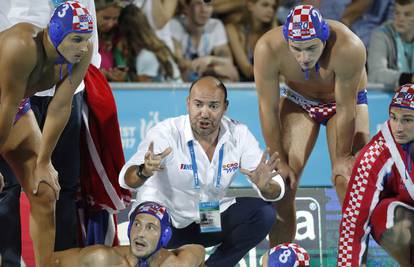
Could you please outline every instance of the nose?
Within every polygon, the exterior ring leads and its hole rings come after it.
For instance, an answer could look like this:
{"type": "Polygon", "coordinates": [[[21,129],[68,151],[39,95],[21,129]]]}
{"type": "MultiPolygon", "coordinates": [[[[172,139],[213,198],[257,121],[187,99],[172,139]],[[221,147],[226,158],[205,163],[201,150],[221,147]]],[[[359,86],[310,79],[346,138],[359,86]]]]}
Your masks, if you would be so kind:
{"type": "Polygon", "coordinates": [[[307,53],[303,51],[299,53],[299,62],[303,63],[304,62],[308,62],[309,57],[307,53]]]}
{"type": "Polygon", "coordinates": [[[205,105],[201,108],[200,113],[201,111],[201,117],[204,118],[208,118],[209,116],[209,111],[207,105],[205,105]]]}
{"type": "Polygon", "coordinates": [[[81,47],[81,50],[85,55],[88,51],[88,42],[85,42],[81,47]]]}

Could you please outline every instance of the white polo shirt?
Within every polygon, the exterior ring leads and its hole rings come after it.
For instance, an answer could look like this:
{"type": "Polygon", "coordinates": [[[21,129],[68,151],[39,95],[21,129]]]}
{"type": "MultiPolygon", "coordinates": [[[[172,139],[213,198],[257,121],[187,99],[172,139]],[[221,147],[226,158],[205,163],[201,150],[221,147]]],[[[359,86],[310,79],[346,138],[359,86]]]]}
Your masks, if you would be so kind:
{"type": "MultiPolygon", "coordinates": [[[[159,153],[171,146],[172,152],[162,161],[163,170],[154,173],[142,186],[137,189],[137,199],[139,203],[146,201],[154,201],[165,205],[169,210],[174,228],[184,228],[195,221],[199,221],[198,206],[199,190],[195,188],[191,157],[187,141],[194,140],[194,149],[199,178],[202,185],[213,184],[218,172],[219,151],[223,144],[223,154],[221,184],[223,196],[231,183],[235,174],[240,167],[253,171],[259,163],[262,155],[258,142],[246,126],[224,116],[221,123],[218,143],[211,162],[201,146],[193,137],[188,114],[162,121],[150,129],[143,141],[139,145],[137,151],[121,170],[119,177],[119,182],[122,187],[134,190],[126,185],[124,176],[126,171],[130,166],[143,164],[145,154],[151,141],[154,141],[154,153],[159,153]]],[[[224,197],[220,202],[220,211],[222,212],[235,202],[234,197],[224,197]]],[[[260,191],[254,186],[260,195],[260,191]]]]}

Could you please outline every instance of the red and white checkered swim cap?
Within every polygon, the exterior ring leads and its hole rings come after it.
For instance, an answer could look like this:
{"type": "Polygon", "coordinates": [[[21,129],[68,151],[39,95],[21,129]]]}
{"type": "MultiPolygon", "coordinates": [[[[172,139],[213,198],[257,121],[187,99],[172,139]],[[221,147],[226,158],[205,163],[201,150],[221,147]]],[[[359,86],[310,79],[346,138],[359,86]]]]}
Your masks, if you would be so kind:
{"type": "Polygon", "coordinates": [[[308,253],[305,249],[298,245],[294,243],[285,243],[278,245],[270,250],[269,253],[268,267],[310,267],[310,257],[308,253]]]}
{"type": "Polygon", "coordinates": [[[406,84],[402,86],[398,88],[398,89],[394,95],[389,108],[393,107],[405,108],[409,109],[414,110],[414,84],[406,84]]]}
{"type": "Polygon", "coordinates": [[[286,21],[283,27],[283,33],[286,40],[290,40],[299,41],[308,40],[318,38],[324,42],[328,39],[329,35],[329,26],[323,19],[320,11],[311,5],[298,5],[292,9],[287,17],[286,21]]]}

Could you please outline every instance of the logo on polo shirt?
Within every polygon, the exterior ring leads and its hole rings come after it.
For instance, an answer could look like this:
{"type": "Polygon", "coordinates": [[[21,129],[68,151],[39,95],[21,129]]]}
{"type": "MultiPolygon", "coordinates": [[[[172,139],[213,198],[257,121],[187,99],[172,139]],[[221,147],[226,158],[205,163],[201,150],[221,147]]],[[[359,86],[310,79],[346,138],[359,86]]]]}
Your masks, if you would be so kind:
{"type": "Polygon", "coordinates": [[[182,170],[192,170],[192,165],[190,164],[180,164],[180,165],[179,169],[182,170]]]}
{"type": "Polygon", "coordinates": [[[235,172],[239,167],[239,165],[236,161],[235,163],[223,164],[223,171],[226,171],[228,173],[235,172]]]}

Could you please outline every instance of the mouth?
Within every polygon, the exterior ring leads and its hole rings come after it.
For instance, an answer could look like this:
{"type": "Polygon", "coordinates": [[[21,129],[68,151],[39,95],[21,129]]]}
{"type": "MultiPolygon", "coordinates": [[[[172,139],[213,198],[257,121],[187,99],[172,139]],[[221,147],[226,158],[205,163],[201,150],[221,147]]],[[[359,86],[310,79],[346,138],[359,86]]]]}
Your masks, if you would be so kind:
{"type": "Polygon", "coordinates": [[[201,121],[199,122],[200,128],[205,129],[209,128],[210,124],[210,122],[206,121],[201,121]]]}
{"type": "Polygon", "coordinates": [[[137,249],[140,250],[144,250],[147,246],[148,245],[144,242],[139,240],[134,240],[134,244],[137,249]]]}

